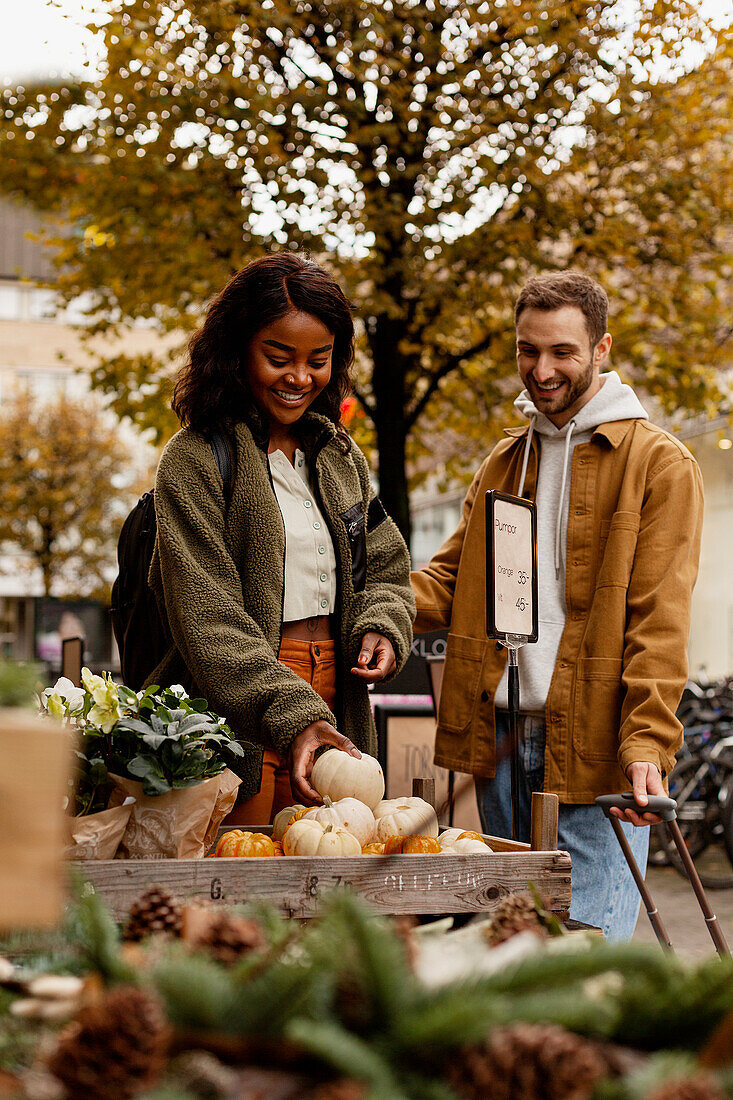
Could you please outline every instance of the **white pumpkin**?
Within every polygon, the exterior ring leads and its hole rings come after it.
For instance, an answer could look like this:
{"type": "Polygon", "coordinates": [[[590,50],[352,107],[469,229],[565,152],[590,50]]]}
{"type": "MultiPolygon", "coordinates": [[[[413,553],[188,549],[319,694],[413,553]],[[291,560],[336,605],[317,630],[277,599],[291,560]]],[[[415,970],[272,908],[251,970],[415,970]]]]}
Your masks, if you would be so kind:
{"type": "Polygon", "coordinates": [[[325,827],[318,821],[301,818],[289,827],[283,839],[283,850],[285,854],[311,857],[318,856],[338,857],[356,855],[361,855],[361,846],[356,838],[349,832],[337,826],[329,825],[325,827]]]}
{"type": "Polygon", "coordinates": [[[327,795],[334,803],[346,797],[356,798],[373,810],[383,797],[385,789],[384,776],[379,762],[373,757],[363,753],[358,759],[341,750],[333,748],[326,751],[315,760],[310,779],[311,784],[324,799],[327,795]]]}
{"type": "Polygon", "coordinates": [[[438,837],[438,822],[435,809],[427,802],[419,797],[412,796],[399,799],[383,800],[373,809],[376,822],[376,841],[385,841],[391,836],[404,836],[412,834],[434,837],[438,837]]]}
{"type": "Polygon", "coordinates": [[[273,841],[277,841],[282,840],[283,835],[294,814],[299,810],[307,808],[301,804],[295,804],[284,808],[274,817],[272,828],[272,837],[273,841]]]}
{"type": "Polygon", "coordinates": [[[464,830],[457,828],[448,828],[441,831],[438,838],[441,848],[452,845],[455,840],[461,835],[464,830]]]}
{"type": "Polygon", "coordinates": [[[460,839],[455,839],[452,844],[446,844],[442,849],[442,854],[450,855],[481,854],[485,855],[493,853],[487,844],[474,838],[462,838],[460,839]]]}
{"type": "Polygon", "coordinates": [[[324,799],[324,805],[309,810],[302,816],[304,820],[314,820],[320,822],[323,826],[332,825],[345,829],[358,839],[362,847],[374,841],[376,833],[376,825],[373,812],[367,805],[355,798],[347,797],[334,802],[326,795],[324,799]]]}

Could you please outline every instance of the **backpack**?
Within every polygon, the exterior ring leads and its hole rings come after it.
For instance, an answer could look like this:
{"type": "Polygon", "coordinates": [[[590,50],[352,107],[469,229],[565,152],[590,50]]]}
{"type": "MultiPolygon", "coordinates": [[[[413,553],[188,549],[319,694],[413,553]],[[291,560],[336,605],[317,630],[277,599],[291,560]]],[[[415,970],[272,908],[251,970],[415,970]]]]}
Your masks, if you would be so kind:
{"type": "MultiPolygon", "coordinates": [[[[164,657],[171,645],[170,633],[160,613],[155,595],[148,585],[148,576],[155,546],[157,529],[153,489],[143,494],[124,522],[119,537],[117,550],[119,571],[113,585],[110,611],[113,629],[120,655],[122,682],[136,692],[164,657]]],[[[221,431],[215,431],[209,442],[222,478],[225,500],[230,496],[232,477],[232,462],[228,443],[221,431]]]]}

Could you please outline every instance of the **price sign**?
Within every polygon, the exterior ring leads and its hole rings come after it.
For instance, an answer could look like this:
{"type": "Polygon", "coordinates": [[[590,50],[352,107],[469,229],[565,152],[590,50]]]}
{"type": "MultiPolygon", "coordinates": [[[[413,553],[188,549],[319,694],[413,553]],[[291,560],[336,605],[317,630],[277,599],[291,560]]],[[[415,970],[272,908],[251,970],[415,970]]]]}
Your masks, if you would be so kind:
{"type": "Polygon", "coordinates": [[[486,554],[487,636],[502,639],[509,635],[527,642],[536,642],[538,635],[536,507],[533,502],[493,490],[486,493],[486,554]]]}

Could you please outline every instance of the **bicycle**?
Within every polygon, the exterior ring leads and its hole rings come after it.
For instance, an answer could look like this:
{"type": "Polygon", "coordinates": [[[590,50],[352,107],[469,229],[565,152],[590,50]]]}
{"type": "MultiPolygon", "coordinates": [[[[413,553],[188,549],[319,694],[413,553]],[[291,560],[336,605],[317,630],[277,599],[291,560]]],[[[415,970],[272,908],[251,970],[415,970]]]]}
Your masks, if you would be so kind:
{"type": "MultiPolygon", "coordinates": [[[[685,748],[670,776],[669,784],[670,794],[677,802],[677,817],[682,834],[704,886],[709,889],[733,888],[733,728],[727,725],[723,730],[706,728],[689,732],[685,748]]],[[[681,874],[687,876],[677,851],[665,832],[657,831],[656,839],[668,862],[681,874]]]]}

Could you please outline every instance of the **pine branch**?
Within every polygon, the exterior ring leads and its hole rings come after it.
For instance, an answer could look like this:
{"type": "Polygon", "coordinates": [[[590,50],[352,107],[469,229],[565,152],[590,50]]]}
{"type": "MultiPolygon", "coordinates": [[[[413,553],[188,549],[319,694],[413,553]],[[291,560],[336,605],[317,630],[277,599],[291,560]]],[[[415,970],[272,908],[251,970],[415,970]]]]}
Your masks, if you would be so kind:
{"type": "Polygon", "coordinates": [[[99,895],[93,892],[80,897],[71,915],[69,926],[71,936],[75,940],[84,961],[90,969],[99,973],[107,985],[122,983],[137,984],[137,973],[122,958],[119,932],[107,906],[99,895]]]}
{"type": "Polygon", "coordinates": [[[367,1081],[374,1091],[375,1095],[393,1100],[410,1100],[410,1095],[403,1091],[387,1062],[377,1050],[374,1044],[367,1043],[335,1024],[295,1020],[288,1027],[286,1033],[287,1037],[348,1076],[355,1077],[367,1081]]]}
{"type": "Polygon", "coordinates": [[[168,1018],[176,1026],[187,1029],[218,1030],[230,1030],[233,1022],[233,993],[231,977],[221,966],[201,955],[191,955],[175,952],[155,968],[152,978],[155,987],[165,1002],[168,1018]]]}

